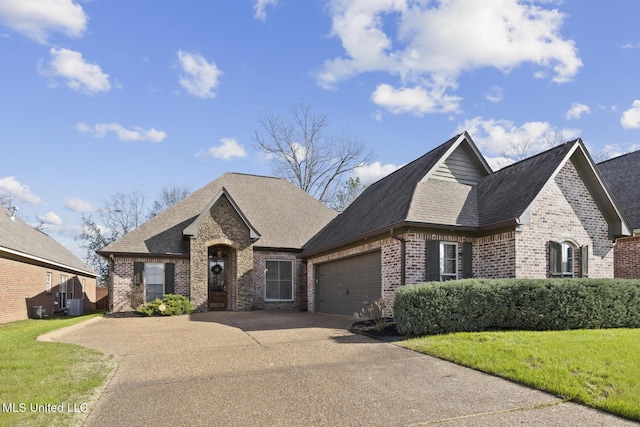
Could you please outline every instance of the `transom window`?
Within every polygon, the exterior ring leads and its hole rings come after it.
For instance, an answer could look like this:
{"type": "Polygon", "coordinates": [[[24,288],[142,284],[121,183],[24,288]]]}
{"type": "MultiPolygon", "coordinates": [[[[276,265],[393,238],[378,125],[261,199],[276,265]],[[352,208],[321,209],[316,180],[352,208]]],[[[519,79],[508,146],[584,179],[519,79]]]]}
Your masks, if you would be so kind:
{"type": "Polygon", "coordinates": [[[440,280],[443,281],[457,279],[458,274],[457,247],[457,243],[440,242],[440,280]]]}
{"type": "Polygon", "coordinates": [[[144,269],[145,277],[146,295],[145,293],[146,302],[154,301],[157,298],[162,300],[164,293],[164,264],[160,263],[145,263],[144,269]]]}
{"type": "Polygon", "coordinates": [[[265,301],[293,301],[293,261],[289,260],[266,260],[265,283],[265,301]]]}

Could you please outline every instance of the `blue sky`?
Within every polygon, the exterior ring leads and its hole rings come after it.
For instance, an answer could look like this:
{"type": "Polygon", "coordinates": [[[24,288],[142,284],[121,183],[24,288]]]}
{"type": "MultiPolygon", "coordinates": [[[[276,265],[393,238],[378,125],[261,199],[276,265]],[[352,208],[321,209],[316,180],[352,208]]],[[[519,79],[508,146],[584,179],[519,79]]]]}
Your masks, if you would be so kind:
{"type": "Polygon", "coordinates": [[[375,152],[374,159],[357,172],[369,184],[466,129],[493,166],[504,164],[501,154],[515,141],[530,141],[533,153],[544,148],[544,138],[558,131],[567,139],[581,137],[594,154],[605,152],[614,156],[640,148],[640,33],[637,28],[640,3],[630,0],[597,1],[593,0],[442,0],[220,0],[216,1],[116,0],[0,0],[0,145],[0,194],[11,195],[22,217],[43,219],[49,234],[80,255],[75,242],[82,214],[94,214],[108,195],[135,190],[143,191],[150,205],[164,186],[185,185],[195,190],[227,171],[271,175],[273,165],[256,151],[251,136],[262,113],[285,114],[301,100],[329,117],[333,131],[355,135],[375,152]]]}

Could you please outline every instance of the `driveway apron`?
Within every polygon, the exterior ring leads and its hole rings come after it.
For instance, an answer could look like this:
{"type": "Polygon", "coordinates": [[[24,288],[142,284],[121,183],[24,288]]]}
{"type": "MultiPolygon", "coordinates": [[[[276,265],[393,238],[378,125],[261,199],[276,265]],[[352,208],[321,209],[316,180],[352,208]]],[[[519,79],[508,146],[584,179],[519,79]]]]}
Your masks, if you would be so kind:
{"type": "Polygon", "coordinates": [[[507,426],[520,425],[638,425],[629,421],[562,400],[553,396],[441,360],[347,332],[354,318],[303,312],[263,312],[212,312],[165,318],[105,318],[59,333],[53,340],[83,345],[113,355],[118,368],[84,421],[87,426],[185,425],[204,426],[286,425],[291,426],[321,425],[388,426],[426,425],[507,426]]]}

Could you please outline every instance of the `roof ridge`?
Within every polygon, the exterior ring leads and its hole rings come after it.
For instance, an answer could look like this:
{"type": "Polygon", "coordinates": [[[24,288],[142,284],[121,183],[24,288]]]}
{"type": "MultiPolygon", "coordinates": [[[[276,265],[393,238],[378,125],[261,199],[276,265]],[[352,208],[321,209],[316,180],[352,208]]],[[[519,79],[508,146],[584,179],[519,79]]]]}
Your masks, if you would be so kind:
{"type": "Polygon", "coordinates": [[[598,163],[596,163],[596,165],[600,165],[607,162],[615,160],[618,160],[623,157],[631,155],[640,153],[640,149],[638,150],[636,150],[625,153],[612,158],[607,159],[602,161],[598,163]]]}
{"type": "Polygon", "coordinates": [[[561,147],[565,147],[568,145],[572,145],[578,142],[581,138],[575,138],[577,139],[567,141],[549,148],[545,150],[530,156],[508,165],[492,173],[497,173],[506,170],[522,163],[543,155],[548,153],[554,150],[560,149],[561,147]]]}

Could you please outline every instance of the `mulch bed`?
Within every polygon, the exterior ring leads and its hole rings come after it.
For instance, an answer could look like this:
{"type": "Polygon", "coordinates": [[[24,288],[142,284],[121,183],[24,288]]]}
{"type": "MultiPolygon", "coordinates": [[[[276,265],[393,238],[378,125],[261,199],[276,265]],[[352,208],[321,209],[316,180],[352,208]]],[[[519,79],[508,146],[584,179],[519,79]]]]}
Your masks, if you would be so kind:
{"type": "Polygon", "coordinates": [[[382,341],[387,342],[393,342],[407,339],[408,337],[401,334],[397,331],[395,322],[391,319],[387,319],[384,328],[380,329],[374,321],[369,320],[357,322],[352,325],[349,331],[356,334],[362,335],[382,341]]]}

